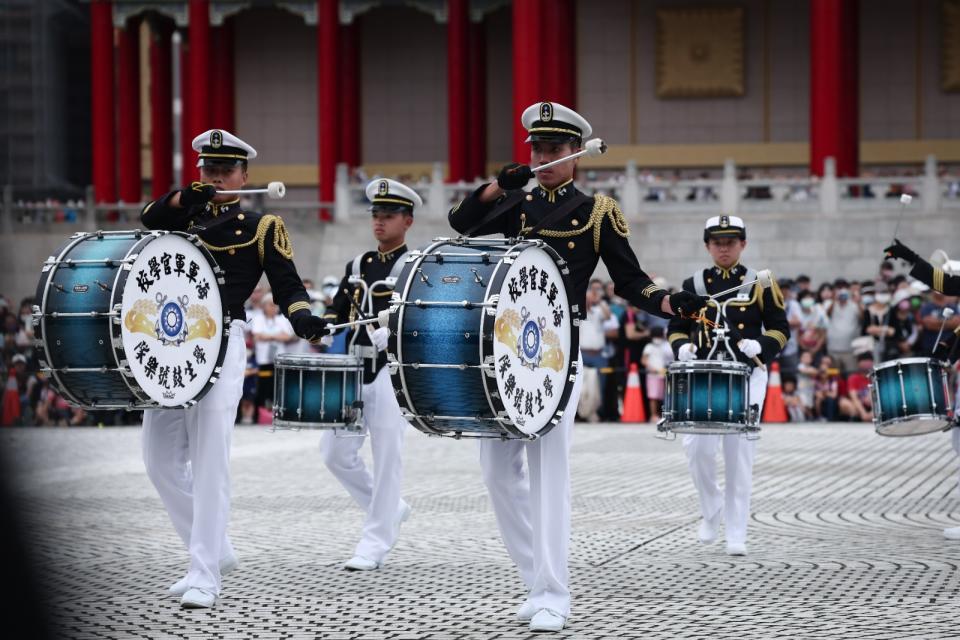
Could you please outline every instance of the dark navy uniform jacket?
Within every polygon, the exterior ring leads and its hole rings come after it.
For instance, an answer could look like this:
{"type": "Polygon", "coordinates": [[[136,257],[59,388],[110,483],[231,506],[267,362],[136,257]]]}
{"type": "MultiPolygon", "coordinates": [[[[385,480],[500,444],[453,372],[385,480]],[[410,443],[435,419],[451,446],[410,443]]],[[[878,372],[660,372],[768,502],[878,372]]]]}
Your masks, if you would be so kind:
{"type": "MultiPolygon", "coordinates": [[[[758,358],[765,364],[772,362],[787,343],[790,335],[789,325],[786,316],[782,293],[774,280],[770,288],[764,289],[759,283],[744,288],[741,292],[749,294],[749,300],[741,302],[731,302],[727,307],[727,319],[731,326],[737,330],[742,338],[757,340],[762,348],[758,358]]],[[[675,316],[669,322],[668,339],[676,356],[680,347],[692,341],[697,347],[698,358],[705,358],[713,345],[713,335],[708,326],[691,319],[675,316]]],[[[704,285],[709,295],[729,289],[744,281],[748,269],[738,263],[729,270],[716,266],[702,270],[704,285]]],[[[735,355],[743,362],[753,367],[756,363],[739,352],[734,336],[730,341],[735,355]]],[[[716,321],[717,307],[709,304],[705,315],[712,321],[716,321]]],[[[693,277],[684,280],[683,290],[696,292],[693,277]]],[[[719,298],[720,303],[736,296],[739,292],[735,291],[719,298]]]]}
{"type": "MultiPolygon", "coordinates": [[[[619,296],[645,311],[661,317],[672,317],[661,312],[660,305],[667,292],[656,285],[641,268],[628,240],[629,232],[628,226],[616,200],[607,196],[598,195],[536,232],[533,237],[544,241],[569,263],[571,291],[567,293],[572,305],[578,305],[579,317],[585,317],[585,295],[591,277],[600,259],[604,262],[619,296]]],[[[520,203],[472,233],[473,236],[496,234],[517,238],[526,236],[536,224],[569,199],[580,193],[570,181],[552,190],[537,185],[520,203]]],[[[465,233],[503,200],[487,203],[481,202],[479,196],[486,187],[486,183],[454,207],[447,216],[451,225],[459,233],[465,233]]]]}
{"type": "MultiPolygon", "coordinates": [[[[363,298],[363,287],[348,282],[351,275],[359,275],[366,284],[372,298],[374,315],[388,308],[393,289],[381,285],[371,289],[371,285],[388,277],[400,258],[408,251],[405,244],[385,252],[375,250],[366,252],[347,263],[345,273],[331,306],[323,318],[327,320],[339,324],[355,320],[358,314],[350,299],[359,307],[363,298]],[[355,264],[360,273],[354,273],[355,264]]],[[[387,356],[385,351],[378,353],[375,358],[364,357],[364,384],[371,384],[379,372],[387,363],[387,356]]],[[[358,327],[356,339],[356,344],[373,348],[366,327],[358,327]]],[[[348,334],[348,342],[353,336],[348,334]]]]}
{"type": "Polygon", "coordinates": [[[309,297],[294,264],[292,245],[280,216],[244,211],[231,220],[205,230],[201,228],[215,223],[220,216],[230,215],[240,210],[239,199],[223,204],[210,203],[203,207],[186,208],[169,206],[169,201],[176,192],[171,192],[145,206],[141,214],[142,223],[150,230],[184,231],[197,234],[212,254],[225,275],[225,298],[223,305],[234,319],[245,319],[244,304],[257,285],[262,275],[266,273],[274,300],[291,321],[296,314],[310,314],[309,297]]]}

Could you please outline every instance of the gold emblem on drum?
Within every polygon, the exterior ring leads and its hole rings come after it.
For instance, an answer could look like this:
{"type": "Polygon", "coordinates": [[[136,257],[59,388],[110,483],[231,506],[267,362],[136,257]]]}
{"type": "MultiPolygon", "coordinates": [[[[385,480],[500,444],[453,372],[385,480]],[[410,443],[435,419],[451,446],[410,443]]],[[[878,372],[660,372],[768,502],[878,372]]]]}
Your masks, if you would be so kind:
{"type": "MultiPolygon", "coordinates": [[[[160,340],[157,317],[158,311],[158,303],[145,299],[140,299],[135,302],[124,318],[124,327],[131,333],[141,333],[160,340]]],[[[207,308],[202,305],[189,305],[186,311],[187,329],[184,341],[189,341],[197,339],[212,339],[217,333],[217,324],[207,308]]]]}
{"type": "MultiPolygon", "coordinates": [[[[497,340],[508,347],[514,355],[524,361],[523,365],[533,369],[538,367],[528,365],[527,360],[521,352],[522,346],[520,336],[523,320],[517,310],[507,308],[495,321],[494,333],[497,340]]],[[[561,347],[558,334],[551,329],[543,329],[541,334],[542,345],[538,365],[559,372],[563,369],[564,353],[561,347]]]]}

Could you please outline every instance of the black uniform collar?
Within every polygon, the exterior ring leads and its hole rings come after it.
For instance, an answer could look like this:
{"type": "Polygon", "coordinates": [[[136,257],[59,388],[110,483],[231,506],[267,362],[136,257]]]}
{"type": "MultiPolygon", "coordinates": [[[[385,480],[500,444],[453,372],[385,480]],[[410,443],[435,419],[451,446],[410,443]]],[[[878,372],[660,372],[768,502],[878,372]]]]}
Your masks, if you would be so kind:
{"type": "Polygon", "coordinates": [[[215,217],[224,214],[231,214],[235,209],[239,209],[239,204],[240,200],[239,197],[231,201],[219,204],[211,202],[207,204],[205,212],[210,213],[215,217]]]}
{"type": "Polygon", "coordinates": [[[553,189],[549,189],[539,184],[534,190],[534,194],[540,198],[550,203],[561,202],[570,197],[576,192],[572,179],[564,183],[553,189]]]}
{"type": "Polygon", "coordinates": [[[386,262],[393,259],[397,256],[401,255],[408,250],[404,242],[402,244],[385,252],[376,251],[378,259],[382,262],[386,262]]]}
{"type": "Polygon", "coordinates": [[[746,268],[738,262],[728,269],[725,269],[715,264],[711,270],[714,274],[725,280],[728,279],[745,274],[746,268]]]}

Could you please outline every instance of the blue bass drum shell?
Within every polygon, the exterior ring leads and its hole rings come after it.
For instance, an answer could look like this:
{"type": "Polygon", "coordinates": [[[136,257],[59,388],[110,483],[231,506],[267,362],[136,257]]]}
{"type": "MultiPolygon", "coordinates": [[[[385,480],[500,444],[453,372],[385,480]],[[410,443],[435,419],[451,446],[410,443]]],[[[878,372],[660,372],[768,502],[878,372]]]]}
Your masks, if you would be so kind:
{"type": "MultiPolygon", "coordinates": [[[[558,423],[569,400],[576,374],[579,331],[570,330],[570,363],[557,410],[536,434],[527,434],[516,428],[509,419],[498,389],[495,373],[477,367],[492,360],[495,314],[478,305],[488,302],[501,292],[511,263],[482,255],[515,253],[534,246],[544,250],[557,265],[566,291],[570,291],[569,270],[560,255],[542,241],[514,240],[439,239],[422,250],[410,254],[398,275],[391,305],[388,346],[392,382],[400,405],[415,428],[430,435],[516,439],[534,439],[545,434],[558,423]],[[409,303],[421,298],[425,300],[455,302],[466,300],[473,306],[455,307],[419,307],[409,303]],[[412,368],[415,363],[448,364],[449,368],[412,368]],[[476,257],[464,257],[465,252],[476,257]],[[420,274],[428,278],[426,284],[420,274]]],[[[568,300],[567,316],[576,328],[576,305],[570,305],[568,300]]]]}
{"type": "MultiPolygon", "coordinates": [[[[87,409],[144,409],[158,406],[136,382],[127,365],[127,355],[122,343],[120,317],[104,315],[120,308],[123,290],[130,273],[129,265],[149,243],[164,235],[171,234],[183,237],[197,247],[214,268],[218,292],[223,301],[223,276],[211,253],[196,236],[181,232],[135,230],[76,233],[44,263],[37,286],[34,310],[35,352],[40,367],[50,375],[50,383],[69,403],[87,409]],[[54,317],[58,313],[91,313],[90,317],[54,317]],[[79,260],[96,262],[72,263],[79,260]]],[[[217,380],[219,368],[225,357],[229,333],[230,318],[225,314],[216,371],[201,391],[189,404],[193,404],[205,395],[217,380]]]]}

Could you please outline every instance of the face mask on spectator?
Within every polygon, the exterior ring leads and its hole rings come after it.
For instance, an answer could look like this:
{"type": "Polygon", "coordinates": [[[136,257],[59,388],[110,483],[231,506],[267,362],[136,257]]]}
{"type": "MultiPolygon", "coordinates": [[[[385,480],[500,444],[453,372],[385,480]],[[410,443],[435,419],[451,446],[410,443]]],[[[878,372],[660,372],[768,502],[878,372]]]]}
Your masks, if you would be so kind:
{"type": "Polygon", "coordinates": [[[863,303],[867,305],[872,304],[875,300],[874,296],[870,295],[866,295],[862,297],[862,299],[863,303]]]}
{"type": "Polygon", "coordinates": [[[811,297],[806,297],[801,300],[800,305],[805,309],[810,309],[815,305],[815,300],[811,297]]]}
{"type": "Polygon", "coordinates": [[[876,302],[883,304],[888,304],[891,299],[890,293],[878,293],[876,296],[876,302]]]}
{"type": "Polygon", "coordinates": [[[850,294],[849,290],[845,289],[837,290],[837,299],[841,301],[845,301],[849,299],[850,294]]]}

